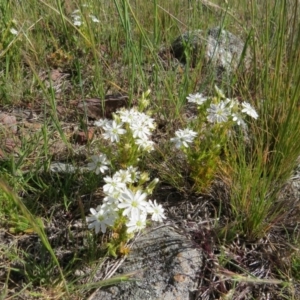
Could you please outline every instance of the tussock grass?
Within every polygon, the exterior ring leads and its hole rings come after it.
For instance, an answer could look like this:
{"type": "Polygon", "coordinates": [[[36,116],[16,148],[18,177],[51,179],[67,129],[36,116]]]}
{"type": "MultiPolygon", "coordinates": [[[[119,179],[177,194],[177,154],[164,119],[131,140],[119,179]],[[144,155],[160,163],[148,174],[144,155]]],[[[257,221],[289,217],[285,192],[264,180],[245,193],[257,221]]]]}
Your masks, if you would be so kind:
{"type": "MultiPolygon", "coordinates": [[[[32,0],[28,1],[8,1],[0,3],[0,104],[3,111],[19,108],[39,111],[41,127],[32,134],[23,133],[17,151],[0,160],[0,222],[4,232],[14,235],[36,233],[39,237],[49,265],[33,264],[35,256],[15,247],[13,251],[1,246],[0,251],[6,276],[1,281],[1,298],[12,297],[11,290],[16,287],[20,296],[25,293],[44,298],[70,299],[71,295],[84,298],[96,288],[129,279],[130,274],[123,277],[105,278],[96,286],[88,279],[74,276],[78,263],[90,269],[99,258],[105,264],[107,258],[103,249],[104,240],[83,229],[83,246],[75,243],[71,226],[65,232],[73,242],[73,255],[67,264],[56,253],[46,224],[62,218],[70,223],[81,220],[84,226],[88,209],[103,196],[99,190],[103,178],[90,174],[78,172],[62,175],[49,172],[51,161],[57,160],[82,166],[93,152],[94,143],[75,148],[70,137],[73,125],[87,132],[86,116],[78,117],[71,102],[91,98],[103,98],[107,94],[122,93],[128,95],[131,105],[144,90],[152,89],[150,108],[158,123],[156,152],[144,160],[143,169],[158,175],[165,182],[186,195],[196,181],[191,179],[190,172],[178,153],[170,155],[169,140],[177,129],[183,127],[186,97],[190,93],[203,92],[210,95],[217,80],[211,70],[204,68],[201,60],[196,66],[179,64],[169,54],[169,46],[177,36],[188,30],[221,26],[240,36],[252,54],[251,63],[246,71],[241,65],[233,75],[218,83],[226,95],[249,102],[258,110],[258,121],[249,123],[247,132],[238,129],[231,135],[216,164],[218,168],[215,179],[216,184],[224,183],[224,193],[216,199],[219,221],[216,227],[216,247],[229,248],[237,239],[242,240],[247,250],[239,245],[235,248],[250,251],[247,244],[267,242],[275,257],[284,247],[288,263],[278,256],[279,262],[276,266],[268,265],[276,297],[282,292],[282,297],[297,297],[288,282],[299,283],[299,213],[299,198],[284,196],[282,192],[297,165],[300,154],[299,134],[300,130],[299,102],[300,96],[300,50],[299,0],[276,1],[238,1],[167,1],[117,0],[112,1],[84,0],[32,0]],[[82,27],[74,26],[73,11],[80,9],[82,27]],[[272,245],[283,236],[289,238],[290,244],[272,245]],[[54,77],[53,69],[66,76],[61,80],[54,77]],[[91,15],[95,16],[100,22],[93,22],[91,15]],[[21,278],[21,284],[16,284],[16,279],[21,278]]],[[[247,272],[244,266],[234,270],[237,282],[245,282],[243,275],[247,272]]],[[[225,267],[232,268],[231,258],[219,256],[225,267]]],[[[1,129],[0,136],[4,148],[9,133],[1,129]]],[[[241,287],[236,283],[228,295],[241,287]]]]}

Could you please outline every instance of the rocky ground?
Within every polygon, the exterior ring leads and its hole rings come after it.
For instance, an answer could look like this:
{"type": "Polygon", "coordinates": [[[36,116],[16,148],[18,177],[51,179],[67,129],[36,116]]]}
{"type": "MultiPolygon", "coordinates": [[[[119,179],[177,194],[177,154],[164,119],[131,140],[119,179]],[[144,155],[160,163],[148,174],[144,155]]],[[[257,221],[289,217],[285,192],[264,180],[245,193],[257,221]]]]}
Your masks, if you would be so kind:
{"type": "MultiPolygon", "coordinates": [[[[167,212],[167,221],[162,225],[154,224],[127,244],[131,251],[126,255],[116,259],[107,258],[101,262],[97,272],[91,274],[91,268],[78,262],[78,269],[72,276],[80,283],[97,282],[115,275],[131,274],[131,281],[102,289],[93,288],[88,295],[82,295],[82,299],[98,300],[129,299],[135,300],[144,299],[268,299],[288,299],[291,294],[284,287],[277,270],[277,263],[284,254],[290,243],[286,239],[288,230],[293,230],[293,207],[290,212],[290,228],[286,228],[287,232],[280,232],[275,228],[264,238],[254,243],[245,242],[242,237],[236,237],[229,245],[221,246],[218,232],[227,221],[225,213],[227,192],[222,182],[216,181],[207,195],[196,195],[189,192],[189,182],[181,192],[163,182],[154,194],[158,202],[163,204],[167,212]]],[[[58,100],[56,108],[58,119],[61,123],[65,136],[71,145],[74,164],[66,159],[70,151],[56,130],[50,127],[48,136],[49,154],[53,159],[46,173],[41,169],[40,176],[55,184],[55,176],[62,178],[67,174],[79,171],[84,165],[88,155],[87,149],[90,142],[97,138],[97,131],[92,121],[103,116],[110,117],[113,111],[128,104],[128,97],[124,94],[110,94],[105,97],[105,111],[101,107],[102,98],[93,98],[70,101],[67,105],[58,100]],[[78,118],[86,120],[86,131],[78,126],[78,118]]],[[[85,225],[82,221],[82,211],[87,215],[90,207],[101,200],[101,193],[97,192],[81,194],[72,194],[74,200],[66,211],[62,204],[56,207],[48,206],[51,217],[45,224],[45,230],[48,238],[62,267],[67,266],[69,261],[85,255],[88,250],[87,241],[89,234],[85,225]]],[[[29,230],[16,233],[8,226],[0,229],[0,246],[3,252],[18,250],[25,255],[12,264],[3,256],[3,262],[0,266],[0,282],[4,283],[10,271],[9,289],[8,298],[20,293],[17,299],[38,299],[26,293],[26,272],[35,264],[50,264],[51,259],[37,235],[29,230]]],[[[0,117],[2,145],[0,149],[0,158],[3,163],[12,155],[18,156],[22,154],[23,142],[34,142],[37,147],[43,147],[43,141],[36,142],[35,138],[45,127],[45,120],[50,117],[38,104],[25,106],[1,108],[0,117]]],[[[299,205],[300,185],[300,171],[299,167],[281,192],[282,199],[293,198],[295,205],[299,205]]],[[[49,73],[58,96],[62,86],[66,87],[71,84],[67,74],[58,69],[54,69],[49,73]]],[[[166,120],[161,120],[156,139],[158,140],[165,134],[166,120]]],[[[299,287],[291,281],[295,298],[300,300],[299,287]]],[[[221,62],[224,72],[224,60],[228,59],[228,53],[222,58],[221,53],[216,61],[221,62]]],[[[174,72],[180,73],[181,61],[175,60],[174,72]]],[[[53,265],[49,272],[55,277],[58,271],[53,265]]],[[[164,49],[160,54],[163,60],[166,54],[164,49]]],[[[27,173],[31,168],[30,164],[23,170],[27,173]]],[[[243,43],[238,52],[242,56],[243,43]]],[[[50,80],[45,74],[43,80],[50,80]]],[[[80,295],[73,298],[79,299],[80,295]]]]}

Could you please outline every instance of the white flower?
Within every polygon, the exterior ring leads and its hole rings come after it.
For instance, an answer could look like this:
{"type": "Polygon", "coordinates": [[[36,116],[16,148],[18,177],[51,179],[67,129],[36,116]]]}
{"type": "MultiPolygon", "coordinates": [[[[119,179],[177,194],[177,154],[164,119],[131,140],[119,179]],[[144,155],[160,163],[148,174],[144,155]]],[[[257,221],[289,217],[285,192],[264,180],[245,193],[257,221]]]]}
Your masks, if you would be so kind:
{"type": "Polygon", "coordinates": [[[82,21],[78,20],[74,20],[73,25],[79,27],[82,25],[82,21]]]}
{"type": "Polygon", "coordinates": [[[154,150],[154,142],[146,139],[138,139],[136,140],[135,141],[136,145],[140,146],[137,148],[140,149],[141,149],[147,152],[149,152],[153,150],[154,150]]]}
{"type": "Polygon", "coordinates": [[[130,233],[144,229],[146,226],[146,214],[142,214],[138,217],[130,218],[128,223],[126,224],[127,228],[127,232],[130,233]]]}
{"type": "Polygon", "coordinates": [[[118,124],[115,120],[111,123],[112,124],[108,123],[103,126],[104,131],[103,136],[106,139],[110,139],[112,143],[113,142],[119,142],[120,140],[119,134],[120,135],[121,135],[125,133],[126,131],[125,129],[121,128],[123,124],[122,123],[118,124]]]}
{"type": "Polygon", "coordinates": [[[230,114],[230,110],[227,108],[226,107],[226,103],[223,101],[222,101],[218,104],[210,104],[210,108],[206,109],[209,114],[207,117],[208,121],[212,123],[219,123],[226,122],[228,119],[228,115],[230,114]]]}
{"type": "Polygon", "coordinates": [[[95,126],[103,128],[104,126],[109,125],[113,122],[112,121],[107,119],[99,119],[99,120],[94,122],[94,124],[95,126]]]}
{"type": "Polygon", "coordinates": [[[154,119],[143,113],[140,113],[133,108],[129,110],[120,110],[116,112],[119,114],[121,121],[129,124],[131,129],[132,129],[138,126],[143,126],[149,129],[155,129],[154,119]]]}
{"type": "Polygon", "coordinates": [[[105,194],[112,196],[112,197],[117,198],[120,193],[126,188],[126,184],[125,183],[120,181],[120,178],[116,177],[112,177],[106,176],[103,180],[107,183],[103,186],[103,190],[105,194]]]}
{"type": "Polygon", "coordinates": [[[148,203],[149,202],[145,201],[147,194],[142,192],[141,190],[137,190],[134,194],[130,189],[126,189],[120,194],[121,203],[118,204],[118,208],[123,209],[124,209],[123,214],[124,216],[128,216],[130,218],[139,218],[142,213],[146,213],[147,209],[148,203]]]}
{"type": "Polygon", "coordinates": [[[155,124],[154,119],[143,113],[139,113],[140,118],[142,123],[150,129],[155,129],[156,125],[155,124]]]}
{"type": "Polygon", "coordinates": [[[74,21],[81,20],[81,16],[79,15],[73,14],[75,15],[72,15],[74,21]]]}
{"type": "Polygon", "coordinates": [[[240,126],[245,127],[246,125],[242,117],[240,117],[242,116],[236,113],[233,113],[232,116],[233,121],[235,122],[240,126]]]}
{"type": "Polygon", "coordinates": [[[74,26],[76,26],[80,27],[82,24],[81,16],[76,14],[80,13],[80,11],[79,10],[75,10],[72,14],[73,22],[74,26]]]}
{"type": "Polygon", "coordinates": [[[94,15],[90,15],[90,17],[94,23],[100,23],[100,22],[94,15]]]}
{"type": "Polygon", "coordinates": [[[204,97],[203,94],[199,93],[195,93],[197,94],[189,94],[189,96],[187,96],[187,98],[188,102],[192,103],[196,103],[198,105],[202,105],[207,99],[207,97],[204,97]]]}
{"type": "Polygon", "coordinates": [[[87,223],[91,223],[88,226],[89,229],[95,229],[95,233],[98,234],[101,228],[101,233],[105,233],[108,226],[112,226],[116,220],[117,216],[116,212],[113,211],[108,209],[105,209],[104,206],[98,206],[96,209],[92,208],[90,210],[92,216],[86,217],[86,219],[87,223]]]}
{"type": "Polygon", "coordinates": [[[88,163],[88,169],[92,171],[96,171],[95,172],[97,176],[100,172],[103,173],[107,170],[108,170],[108,167],[105,165],[108,165],[110,163],[105,154],[102,154],[98,155],[94,155],[91,157],[92,161],[93,162],[88,163]]]}
{"type": "Polygon", "coordinates": [[[188,129],[183,129],[185,130],[179,130],[175,132],[175,138],[170,138],[171,142],[175,143],[175,147],[179,149],[180,148],[183,146],[187,148],[188,147],[188,143],[192,143],[194,139],[197,135],[197,133],[193,131],[188,129]]]}
{"type": "Polygon", "coordinates": [[[162,206],[163,205],[158,205],[155,199],[153,203],[150,199],[148,202],[149,204],[147,210],[148,213],[152,214],[152,218],[150,218],[154,221],[161,222],[166,218],[164,214],[164,210],[162,206]]]}
{"type": "Polygon", "coordinates": [[[140,122],[136,122],[131,124],[130,127],[131,130],[134,138],[138,138],[143,140],[147,140],[151,133],[150,129],[141,121],[140,122]]]}
{"type": "Polygon", "coordinates": [[[248,103],[247,102],[243,102],[242,105],[244,107],[241,111],[245,113],[255,119],[259,118],[258,117],[258,115],[254,108],[248,103]]]}
{"type": "Polygon", "coordinates": [[[16,29],[12,28],[11,27],[10,32],[11,34],[16,35],[18,34],[18,31],[16,29]]]}
{"type": "Polygon", "coordinates": [[[135,120],[138,115],[138,112],[133,108],[129,110],[120,110],[116,112],[119,114],[120,118],[122,121],[122,122],[130,124],[135,120]]]}
{"type": "Polygon", "coordinates": [[[119,170],[119,171],[115,173],[113,177],[120,180],[120,182],[127,183],[131,183],[133,182],[132,179],[130,171],[126,170],[119,170]]]}
{"type": "Polygon", "coordinates": [[[135,142],[139,147],[139,149],[149,152],[153,150],[154,143],[148,140],[152,133],[151,131],[156,128],[155,127],[154,119],[150,118],[148,115],[139,112],[134,109],[129,110],[119,110],[118,113],[122,122],[127,123],[132,133],[133,138],[136,139],[135,142]]]}
{"type": "Polygon", "coordinates": [[[132,182],[136,182],[138,181],[140,177],[140,173],[137,168],[138,167],[129,166],[127,169],[127,170],[130,174],[131,176],[132,182]]]}
{"type": "Polygon", "coordinates": [[[103,198],[103,205],[107,205],[105,206],[110,207],[111,210],[118,210],[117,205],[119,204],[119,200],[118,199],[111,196],[107,196],[103,198]]]}

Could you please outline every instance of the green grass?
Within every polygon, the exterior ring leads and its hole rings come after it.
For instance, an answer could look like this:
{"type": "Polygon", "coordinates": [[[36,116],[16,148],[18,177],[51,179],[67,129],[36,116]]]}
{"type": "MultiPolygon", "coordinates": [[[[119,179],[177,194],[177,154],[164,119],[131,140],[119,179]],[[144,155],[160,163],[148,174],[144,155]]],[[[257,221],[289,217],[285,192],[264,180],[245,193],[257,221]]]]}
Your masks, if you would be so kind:
{"type": "MultiPolygon", "coordinates": [[[[58,299],[69,299],[71,294],[83,299],[96,288],[92,281],[78,284],[78,279],[74,274],[79,262],[82,267],[95,266],[96,261],[107,259],[100,237],[94,235],[84,227],[82,240],[77,242],[70,225],[76,221],[84,221],[90,207],[95,207],[101,199],[102,176],[76,171],[71,174],[54,174],[49,171],[50,162],[59,161],[83,167],[98,145],[95,140],[85,145],[74,145],[71,136],[77,130],[87,131],[86,116],[79,116],[73,101],[91,98],[104,98],[105,94],[123,93],[128,95],[131,104],[141,97],[142,92],[151,89],[149,110],[159,124],[156,150],[139,163],[142,169],[159,178],[183,195],[195,195],[195,182],[200,185],[202,175],[197,178],[168,143],[175,130],[184,127],[183,111],[188,93],[203,92],[213,96],[216,79],[212,71],[204,68],[202,60],[196,66],[176,64],[170,56],[163,60],[160,56],[180,33],[194,29],[207,29],[219,25],[241,37],[253,54],[250,67],[246,70],[240,66],[232,77],[218,83],[226,95],[250,102],[260,114],[257,121],[249,123],[247,142],[243,131],[236,130],[229,140],[218,158],[213,158],[214,174],[212,185],[207,184],[206,192],[215,195],[214,189],[222,182],[224,190],[213,202],[216,220],[214,229],[217,249],[226,248],[240,238],[245,245],[269,241],[276,257],[282,246],[287,253],[288,263],[281,258],[276,266],[270,265],[272,279],[279,280],[277,292],[282,289],[282,297],[293,297],[292,287],[283,283],[290,282],[299,283],[299,251],[295,251],[299,244],[299,232],[293,228],[299,228],[299,200],[292,197],[285,197],[282,192],[297,163],[300,152],[300,102],[300,51],[299,1],[254,1],[239,0],[225,1],[168,1],[116,0],[112,1],[82,0],[33,0],[29,1],[1,1],[0,7],[0,106],[4,112],[17,108],[38,111],[40,127],[31,133],[27,120],[20,121],[19,134],[12,134],[0,126],[1,150],[6,153],[7,138],[15,140],[15,151],[8,151],[0,161],[0,222],[2,229],[17,238],[19,234],[28,235],[35,233],[41,238],[41,249],[49,261],[48,265],[30,263],[36,259],[33,254],[17,247],[12,250],[1,246],[0,251],[6,276],[0,280],[0,299],[11,296],[17,278],[22,278],[22,284],[16,287],[20,295],[27,293],[46,299],[49,294],[58,299]],[[69,238],[72,243],[69,250],[74,254],[67,265],[57,255],[46,225],[57,220],[66,221],[69,238]],[[72,14],[75,9],[81,9],[82,27],[74,27],[72,14]],[[290,245],[272,246],[279,236],[293,241],[290,245]],[[61,81],[52,75],[52,69],[68,75],[61,81]],[[100,22],[94,23],[89,15],[94,15],[100,22]],[[10,29],[17,29],[18,35],[11,34],[10,29]]],[[[247,272],[244,266],[233,268],[230,257],[223,253],[221,260],[226,262],[225,266],[240,274],[237,281],[242,281],[247,272]]],[[[117,283],[131,276],[103,280],[97,287],[117,283]]],[[[210,172],[196,165],[197,174],[210,172]]]]}

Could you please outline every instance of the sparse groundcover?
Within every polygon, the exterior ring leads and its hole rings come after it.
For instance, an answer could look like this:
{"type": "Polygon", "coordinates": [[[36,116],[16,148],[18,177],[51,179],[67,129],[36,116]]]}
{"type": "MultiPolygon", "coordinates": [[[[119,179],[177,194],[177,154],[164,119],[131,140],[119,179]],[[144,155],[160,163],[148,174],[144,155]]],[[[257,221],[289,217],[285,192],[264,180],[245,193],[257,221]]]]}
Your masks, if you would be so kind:
{"type": "MultiPolygon", "coordinates": [[[[196,299],[300,299],[299,261],[300,187],[299,163],[300,151],[300,80],[300,53],[299,0],[275,1],[236,0],[232,1],[166,1],[33,0],[29,1],[1,1],[0,6],[0,281],[0,299],[88,299],[96,289],[134,279],[135,273],[118,275],[117,271],[130,252],[131,244],[136,235],[153,223],[173,224],[176,231],[186,237],[203,252],[203,263],[199,270],[198,288],[192,292],[196,299]],[[172,46],[177,37],[187,32],[210,32],[213,27],[215,35],[224,37],[238,37],[240,62],[234,61],[234,71],[216,77],[216,66],[204,57],[203,48],[191,61],[189,45],[181,45],[181,53],[186,59],[179,62],[173,54],[172,46]],[[247,57],[247,65],[241,61],[247,57]]],[[[217,57],[230,56],[215,39],[217,57]]]]}

